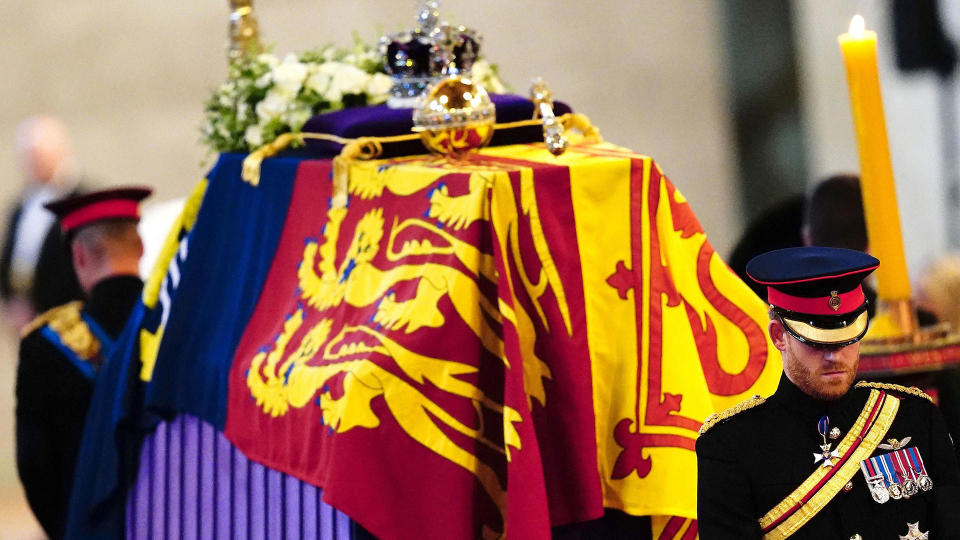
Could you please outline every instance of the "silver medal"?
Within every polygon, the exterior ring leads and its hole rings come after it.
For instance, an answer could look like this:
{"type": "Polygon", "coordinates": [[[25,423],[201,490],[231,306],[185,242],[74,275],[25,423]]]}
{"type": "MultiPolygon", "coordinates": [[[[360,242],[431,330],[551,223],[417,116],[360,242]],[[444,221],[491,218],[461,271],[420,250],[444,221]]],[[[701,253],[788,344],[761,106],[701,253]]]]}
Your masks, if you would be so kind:
{"type": "Polygon", "coordinates": [[[890,495],[887,489],[881,485],[882,486],[871,486],[870,491],[872,498],[878,503],[882,504],[886,502],[890,499],[890,495]]]}
{"type": "Polygon", "coordinates": [[[904,497],[907,498],[917,494],[919,490],[917,482],[911,478],[907,478],[903,483],[903,487],[904,497]]]}
{"type": "Polygon", "coordinates": [[[882,476],[879,475],[867,477],[868,489],[872,497],[877,503],[882,504],[886,502],[890,499],[890,495],[886,487],[882,476]]]}

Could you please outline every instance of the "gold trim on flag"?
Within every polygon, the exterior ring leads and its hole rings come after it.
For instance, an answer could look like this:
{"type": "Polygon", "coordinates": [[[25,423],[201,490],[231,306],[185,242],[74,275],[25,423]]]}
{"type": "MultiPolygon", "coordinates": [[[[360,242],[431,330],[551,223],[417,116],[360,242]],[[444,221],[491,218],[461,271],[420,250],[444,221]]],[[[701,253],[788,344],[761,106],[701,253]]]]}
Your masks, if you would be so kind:
{"type": "Polygon", "coordinates": [[[781,539],[789,537],[821,511],[843,487],[859,470],[860,461],[869,457],[883,438],[895,418],[899,405],[899,399],[889,394],[872,389],[866,403],[855,423],[838,446],[840,456],[847,456],[838,469],[818,467],[801,485],[759,520],[761,527],[766,529],[775,523],[790,510],[796,508],[792,514],[764,535],[764,539],[781,539]],[[882,404],[874,422],[855,449],[851,449],[873,415],[877,401],[883,399],[882,404]],[[831,474],[830,478],[818,488],[825,478],[831,474]]]}

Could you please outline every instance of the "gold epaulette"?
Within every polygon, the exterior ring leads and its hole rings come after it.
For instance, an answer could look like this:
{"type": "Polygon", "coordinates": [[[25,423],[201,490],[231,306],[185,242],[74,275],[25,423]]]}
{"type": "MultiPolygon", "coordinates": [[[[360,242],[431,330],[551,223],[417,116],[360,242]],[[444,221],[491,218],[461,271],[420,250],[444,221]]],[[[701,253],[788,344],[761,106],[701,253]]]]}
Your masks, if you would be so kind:
{"type": "Polygon", "coordinates": [[[766,399],[758,395],[754,396],[735,405],[723,411],[713,414],[706,418],[699,430],[699,434],[701,435],[718,423],[727,419],[737,414],[764,403],[766,399]]]}
{"type": "Polygon", "coordinates": [[[82,301],[74,301],[51,309],[38,316],[21,330],[21,335],[25,336],[44,326],[49,326],[52,331],[57,334],[63,344],[70,349],[82,359],[86,360],[94,357],[100,352],[100,343],[84,320],[81,316],[82,301]]]}
{"type": "Polygon", "coordinates": [[[908,387],[901,385],[891,383],[887,383],[864,381],[858,381],[855,386],[858,388],[870,388],[884,390],[891,390],[923,398],[933,403],[932,397],[916,387],[908,387]]]}
{"type": "Polygon", "coordinates": [[[79,301],[74,301],[50,309],[37,316],[29,323],[20,330],[21,338],[26,336],[35,330],[49,323],[50,321],[62,317],[62,312],[69,311],[76,311],[78,315],[83,303],[79,301]]]}

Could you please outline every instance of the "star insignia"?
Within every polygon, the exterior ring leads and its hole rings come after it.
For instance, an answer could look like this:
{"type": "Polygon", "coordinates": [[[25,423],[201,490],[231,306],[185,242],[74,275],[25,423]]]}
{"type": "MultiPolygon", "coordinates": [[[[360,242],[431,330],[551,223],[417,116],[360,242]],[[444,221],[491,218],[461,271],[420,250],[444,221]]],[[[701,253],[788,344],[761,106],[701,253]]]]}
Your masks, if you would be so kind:
{"type": "Polygon", "coordinates": [[[921,532],[919,529],[919,522],[914,523],[907,523],[908,531],[906,536],[899,535],[899,540],[929,540],[929,532],[921,532]]]}
{"type": "Polygon", "coordinates": [[[841,457],[836,449],[832,450],[830,448],[833,444],[825,444],[820,446],[823,452],[819,453],[814,453],[814,464],[823,462],[821,467],[825,468],[832,467],[834,464],[833,460],[841,457]]]}

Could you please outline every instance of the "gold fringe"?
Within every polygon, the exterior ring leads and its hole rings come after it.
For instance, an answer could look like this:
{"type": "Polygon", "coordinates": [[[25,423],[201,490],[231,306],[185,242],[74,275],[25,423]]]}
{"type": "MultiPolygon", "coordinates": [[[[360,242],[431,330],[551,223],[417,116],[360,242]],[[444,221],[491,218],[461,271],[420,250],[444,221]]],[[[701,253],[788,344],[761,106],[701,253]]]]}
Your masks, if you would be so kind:
{"type": "MultiPolygon", "coordinates": [[[[341,152],[334,160],[334,171],[335,181],[341,184],[342,191],[336,190],[335,194],[346,194],[346,186],[345,182],[350,162],[357,159],[364,160],[374,159],[382,155],[382,144],[415,140],[420,139],[420,133],[415,133],[382,137],[364,137],[353,139],[322,133],[300,132],[282,134],[273,141],[251,152],[243,161],[241,177],[244,181],[256,187],[259,183],[263,160],[275,155],[295,142],[302,142],[309,139],[316,140],[323,140],[343,145],[341,152]]],[[[599,130],[592,124],[587,116],[582,114],[568,113],[558,118],[566,130],[578,130],[583,136],[583,141],[590,143],[603,142],[599,130]]],[[[520,127],[542,125],[543,121],[539,118],[506,123],[495,124],[494,129],[510,129],[520,127]]]]}
{"type": "Polygon", "coordinates": [[[712,427],[720,422],[729,418],[737,414],[757,406],[765,402],[765,399],[759,395],[754,396],[735,405],[721,412],[710,415],[703,423],[699,431],[700,436],[712,427]]]}
{"type": "Polygon", "coordinates": [[[891,390],[923,398],[933,403],[933,398],[918,388],[916,387],[908,387],[892,383],[888,383],[865,381],[858,381],[855,386],[858,388],[868,388],[884,390],[891,390]]]}
{"type": "Polygon", "coordinates": [[[295,140],[302,140],[302,134],[284,133],[279,136],[273,141],[251,152],[244,160],[242,166],[242,176],[243,180],[255,186],[259,184],[261,166],[264,159],[271,157],[284,149],[295,140]]]}
{"type": "MultiPolygon", "coordinates": [[[[349,164],[358,159],[365,160],[374,159],[382,154],[382,143],[394,141],[386,141],[387,137],[382,138],[364,137],[347,142],[343,147],[339,155],[333,159],[334,185],[332,203],[333,208],[346,208],[349,183],[349,164]]],[[[400,140],[411,140],[420,136],[418,135],[402,135],[400,140]]]]}

